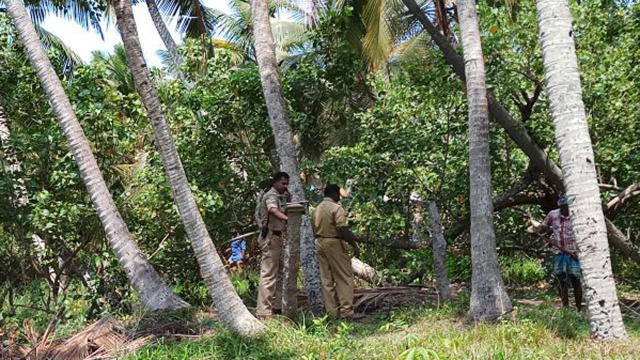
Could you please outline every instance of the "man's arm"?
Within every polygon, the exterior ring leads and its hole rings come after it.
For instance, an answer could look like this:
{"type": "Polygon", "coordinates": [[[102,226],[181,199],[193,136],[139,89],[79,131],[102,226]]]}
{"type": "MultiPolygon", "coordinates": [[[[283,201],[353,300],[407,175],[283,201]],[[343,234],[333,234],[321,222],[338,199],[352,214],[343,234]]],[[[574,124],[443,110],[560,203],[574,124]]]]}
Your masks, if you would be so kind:
{"type": "Polygon", "coordinates": [[[354,256],[359,258],[359,248],[356,242],[357,238],[349,229],[347,225],[346,216],[346,212],[341,206],[335,214],[335,223],[339,238],[340,238],[348,242],[354,249],[354,256]]]}
{"type": "Polygon", "coordinates": [[[543,221],[542,223],[539,223],[531,218],[527,223],[531,230],[530,231],[541,234],[549,234],[553,232],[552,228],[551,227],[551,222],[550,215],[547,215],[543,221]]]}
{"type": "Polygon", "coordinates": [[[280,220],[287,221],[288,219],[287,215],[280,211],[277,206],[275,207],[273,207],[269,208],[268,212],[272,215],[280,220]]]}
{"type": "Polygon", "coordinates": [[[354,249],[354,257],[359,257],[359,248],[357,243],[358,239],[357,238],[348,228],[349,227],[343,226],[345,227],[341,227],[337,228],[338,232],[338,236],[342,239],[348,242],[354,249]]]}
{"type": "Polygon", "coordinates": [[[288,219],[287,215],[280,211],[278,205],[278,198],[274,195],[270,194],[265,198],[265,202],[268,213],[280,220],[287,221],[288,219]]]}

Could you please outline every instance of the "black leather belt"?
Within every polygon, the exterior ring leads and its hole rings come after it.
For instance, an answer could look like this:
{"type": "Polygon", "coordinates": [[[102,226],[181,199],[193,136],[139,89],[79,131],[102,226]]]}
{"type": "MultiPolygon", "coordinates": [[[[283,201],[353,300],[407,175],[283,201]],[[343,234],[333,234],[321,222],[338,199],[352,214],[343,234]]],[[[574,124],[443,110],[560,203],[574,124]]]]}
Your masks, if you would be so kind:
{"type": "Polygon", "coordinates": [[[282,231],[276,231],[272,230],[271,233],[277,236],[281,236],[282,235],[282,231]]]}

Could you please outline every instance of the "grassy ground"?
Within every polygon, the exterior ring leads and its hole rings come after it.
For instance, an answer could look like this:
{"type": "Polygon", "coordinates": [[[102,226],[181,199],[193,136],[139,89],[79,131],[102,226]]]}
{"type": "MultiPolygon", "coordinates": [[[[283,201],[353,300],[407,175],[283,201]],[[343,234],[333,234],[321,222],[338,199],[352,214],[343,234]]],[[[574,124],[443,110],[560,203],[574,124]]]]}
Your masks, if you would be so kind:
{"type": "Polygon", "coordinates": [[[268,332],[256,339],[243,339],[225,330],[218,324],[212,324],[213,333],[197,340],[159,340],[126,357],[126,359],[186,359],[190,360],[203,359],[404,359],[624,359],[640,359],[640,323],[631,319],[625,319],[631,340],[624,342],[602,342],[589,340],[589,327],[585,317],[571,309],[560,309],[552,300],[554,296],[548,293],[541,294],[521,293],[516,296],[516,310],[512,316],[495,325],[477,325],[466,323],[464,315],[468,302],[468,295],[464,294],[451,304],[439,307],[429,306],[398,310],[369,319],[364,323],[336,323],[321,319],[310,320],[302,317],[297,323],[282,319],[268,321],[268,332]]]}

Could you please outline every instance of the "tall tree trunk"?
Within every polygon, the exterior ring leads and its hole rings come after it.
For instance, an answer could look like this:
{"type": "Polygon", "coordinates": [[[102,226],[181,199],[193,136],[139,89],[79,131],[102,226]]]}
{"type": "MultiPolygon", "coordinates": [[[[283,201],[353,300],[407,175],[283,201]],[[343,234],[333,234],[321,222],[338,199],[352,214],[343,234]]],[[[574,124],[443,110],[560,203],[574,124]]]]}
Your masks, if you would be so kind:
{"type": "Polygon", "coordinates": [[[470,204],[471,220],[470,229],[472,268],[472,290],[470,304],[470,315],[476,320],[482,321],[495,319],[512,310],[511,302],[505,290],[499,269],[493,224],[493,206],[491,196],[491,178],[489,148],[489,116],[487,100],[484,65],[475,0],[462,0],[458,3],[459,9],[460,29],[464,54],[469,114],[468,131],[469,137],[470,204]]]}
{"type": "Polygon", "coordinates": [[[70,149],[79,168],[80,175],[90,195],[94,207],[99,217],[111,246],[124,269],[130,282],[139,295],[145,306],[150,310],[175,309],[189,306],[186,302],[172,292],[159,275],[151,266],[138,248],[117,209],[109,192],[93,154],[89,143],[75,115],[71,104],[43,48],[24,6],[20,0],[5,0],[5,4],[29,56],[32,65],[36,70],[41,83],[51,102],[54,111],[59,120],[70,149]]]}
{"type": "MultiPolygon", "coordinates": [[[[563,187],[561,170],[531,138],[527,132],[523,125],[513,120],[505,108],[494,98],[488,94],[488,99],[489,111],[492,117],[504,128],[507,133],[518,146],[530,159],[538,168],[543,170],[545,174],[554,185],[559,188],[563,187]]],[[[446,60],[461,80],[465,81],[465,64],[463,59],[456,51],[447,38],[442,35],[421,10],[414,0],[402,0],[408,9],[420,23],[443,53],[446,60]]]]}
{"type": "Polygon", "coordinates": [[[572,32],[572,18],[567,0],[537,0],[538,24],[551,117],[554,123],[556,144],[558,148],[574,233],[579,251],[588,311],[593,336],[603,339],[626,338],[626,332],[623,324],[611,267],[605,220],[602,208],[595,168],[595,162],[582,99],[580,79],[572,32]]]}
{"type": "Polygon", "coordinates": [[[447,244],[443,232],[440,217],[437,206],[435,202],[428,202],[428,208],[430,219],[432,240],[432,248],[436,278],[436,286],[439,296],[441,302],[447,301],[450,298],[451,292],[448,276],[447,253],[447,244]]]}
{"type": "Polygon", "coordinates": [[[170,33],[158,9],[157,4],[155,0],[146,0],[147,7],[155,27],[167,50],[179,76],[182,78],[182,74],[180,67],[182,63],[182,59],[178,52],[177,46],[170,33]]]}
{"type": "MultiPolygon", "coordinates": [[[[545,175],[553,184],[558,189],[564,189],[564,184],[562,180],[562,172],[559,168],[530,136],[521,124],[514,120],[501,103],[489,94],[487,98],[489,102],[489,111],[491,115],[505,130],[509,136],[537,167],[543,171],[545,175]]],[[[414,0],[402,0],[412,14],[429,34],[435,43],[442,52],[446,60],[460,79],[464,80],[464,63],[461,56],[454,49],[446,38],[440,34],[436,28],[428,19],[414,0]]],[[[608,237],[615,240],[616,232],[621,232],[611,221],[609,225],[610,232],[608,237]]],[[[615,241],[611,242],[617,246],[621,242],[615,241]]],[[[620,251],[626,251],[625,247],[620,247],[620,251]]]]}
{"type": "Polygon", "coordinates": [[[448,18],[448,14],[447,14],[444,2],[446,0],[435,0],[434,5],[436,13],[436,18],[441,30],[444,37],[449,38],[450,30],[448,18]]]}
{"type": "Polygon", "coordinates": [[[255,317],[251,315],[235,291],[231,283],[207,230],[192,193],[183,167],[163,112],[159,98],[150,78],[142,53],[130,0],[116,0],[115,5],[117,25],[120,31],[126,53],[128,64],[136,86],[149,117],[153,128],[156,146],[162,158],[165,172],[172,190],[173,199],[177,206],[183,224],[190,240],[200,267],[201,273],[208,287],[210,294],[222,320],[229,328],[243,335],[254,335],[263,331],[264,327],[255,317]]]}
{"type": "Polygon", "coordinates": [[[300,250],[299,245],[300,241],[301,217],[305,211],[304,205],[296,204],[287,206],[288,223],[287,228],[288,237],[287,242],[288,244],[285,249],[283,259],[283,263],[285,266],[283,270],[282,299],[282,314],[294,320],[297,313],[297,281],[298,275],[300,250]]]}
{"type": "MultiPolygon", "coordinates": [[[[277,151],[283,170],[290,175],[290,185],[293,201],[305,201],[305,195],[300,176],[297,158],[287,112],[287,107],[283,96],[278,73],[273,37],[271,29],[267,5],[267,0],[252,0],[251,5],[254,40],[254,46],[262,83],[264,95],[276,144],[277,151]]],[[[320,291],[320,282],[318,261],[315,253],[314,236],[309,218],[306,214],[302,219],[300,254],[304,275],[305,285],[311,311],[315,314],[321,313],[324,308],[320,291]]]]}

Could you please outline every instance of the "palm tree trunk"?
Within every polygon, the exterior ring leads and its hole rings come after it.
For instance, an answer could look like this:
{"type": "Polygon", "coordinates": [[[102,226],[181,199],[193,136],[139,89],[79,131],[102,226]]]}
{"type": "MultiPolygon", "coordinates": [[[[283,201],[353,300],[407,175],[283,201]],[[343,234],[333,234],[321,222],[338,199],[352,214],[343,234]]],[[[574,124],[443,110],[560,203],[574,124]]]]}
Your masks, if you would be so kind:
{"type": "Polygon", "coordinates": [[[379,286],[382,282],[380,275],[377,270],[370,265],[355,257],[351,257],[351,265],[353,269],[354,276],[361,280],[365,281],[374,286],[379,286]]]}
{"type": "MultiPolygon", "coordinates": [[[[488,98],[490,114],[505,130],[515,143],[544,174],[557,189],[564,189],[564,185],[561,170],[555,163],[528,134],[523,126],[512,118],[506,109],[499,101],[489,94],[488,98]]],[[[414,0],[402,0],[408,9],[420,23],[443,53],[446,60],[460,78],[464,81],[464,65],[462,57],[457,53],[449,41],[443,36],[438,31],[428,19],[414,0]]],[[[614,224],[610,222],[609,227],[610,228],[609,237],[613,244],[622,251],[627,251],[625,246],[620,247],[621,242],[617,241],[615,232],[620,232],[614,224]]]]}
{"type": "MultiPolygon", "coordinates": [[[[267,0],[252,0],[251,4],[254,45],[257,60],[265,99],[275,140],[277,152],[284,171],[291,175],[290,185],[293,201],[305,201],[305,195],[300,176],[297,158],[287,112],[287,107],[283,96],[278,73],[274,44],[269,18],[267,0]]],[[[302,219],[300,252],[302,265],[304,273],[305,286],[311,311],[315,314],[323,313],[324,308],[320,291],[320,282],[318,261],[315,253],[314,236],[309,218],[306,214],[302,219]]]]}
{"type": "Polygon", "coordinates": [[[602,339],[615,339],[626,338],[626,333],[622,319],[617,296],[614,278],[612,274],[606,227],[596,175],[594,156],[582,99],[580,79],[572,32],[572,17],[567,0],[537,0],[538,24],[551,116],[554,123],[556,144],[558,148],[574,233],[578,247],[592,335],[602,339]]]}
{"type": "Polygon", "coordinates": [[[182,74],[180,67],[182,63],[182,59],[178,52],[177,46],[170,33],[158,9],[157,4],[155,0],[146,0],[147,7],[155,27],[159,34],[167,50],[179,76],[182,78],[182,74]]]}
{"type": "Polygon", "coordinates": [[[70,149],[79,168],[80,175],[89,193],[95,209],[100,219],[110,244],[132,285],[147,308],[151,310],[186,308],[187,303],[175,294],[152,267],[138,248],[115,205],[100,171],[88,141],[75,115],[71,104],[43,48],[24,6],[20,0],[4,0],[5,4],[19,35],[26,49],[33,67],[36,69],[39,79],[52,104],[53,109],[59,120],[70,149]]]}
{"type": "Polygon", "coordinates": [[[493,208],[491,196],[491,178],[489,148],[489,117],[484,66],[475,0],[461,0],[458,4],[459,8],[460,28],[464,55],[469,113],[469,158],[471,223],[470,228],[472,267],[472,290],[470,304],[470,316],[479,321],[493,320],[512,310],[511,302],[505,290],[499,269],[493,224],[493,208]]]}
{"type": "Polygon", "coordinates": [[[432,248],[436,278],[436,287],[438,292],[439,298],[441,302],[447,301],[450,297],[451,293],[450,284],[448,278],[447,253],[447,244],[443,232],[440,217],[437,206],[435,202],[428,202],[428,209],[430,217],[432,240],[432,248]]]}
{"type": "Polygon", "coordinates": [[[181,219],[191,243],[199,265],[201,273],[208,287],[210,294],[222,320],[231,329],[243,335],[255,335],[263,331],[264,327],[255,317],[251,315],[235,291],[225,271],[221,260],[209,235],[192,193],[183,167],[163,112],[159,98],[150,78],[142,52],[130,1],[126,0],[116,0],[115,5],[117,24],[121,34],[127,58],[128,64],[136,86],[149,117],[153,128],[156,146],[162,158],[164,167],[181,219]]]}
{"type": "Polygon", "coordinates": [[[299,246],[300,240],[301,218],[305,211],[304,205],[294,204],[287,207],[288,222],[287,227],[288,239],[284,254],[283,264],[287,266],[283,270],[282,293],[282,314],[294,320],[297,313],[297,282],[299,266],[300,250],[299,246]]]}
{"type": "MultiPolygon", "coordinates": [[[[488,99],[489,111],[491,115],[505,130],[510,137],[538,168],[542,169],[554,186],[562,189],[562,173],[558,166],[553,162],[533,139],[529,135],[523,125],[512,119],[507,110],[503,107],[501,103],[492,96],[488,94],[488,99]]],[[[447,62],[453,69],[456,74],[461,80],[465,81],[465,66],[463,58],[459,55],[446,37],[442,35],[421,10],[415,0],[403,0],[405,5],[428,33],[442,52],[447,62]]]]}

